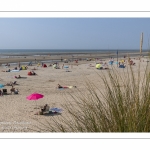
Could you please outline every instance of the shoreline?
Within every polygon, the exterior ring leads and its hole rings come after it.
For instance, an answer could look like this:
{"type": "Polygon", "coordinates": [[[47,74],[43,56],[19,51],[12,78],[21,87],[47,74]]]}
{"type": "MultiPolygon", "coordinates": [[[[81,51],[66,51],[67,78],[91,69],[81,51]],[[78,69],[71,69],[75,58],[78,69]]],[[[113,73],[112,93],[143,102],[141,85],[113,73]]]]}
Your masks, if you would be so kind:
{"type": "MultiPolygon", "coordinates": [[[[27,64],[32,61],[33,64],[35,64],[39,62],[49,62],[47,63],[56,62],[64,62],[60,60],[63,59],[61,60],[67,59],[71,62],[75,60],[79,60],[86,61],[87,58],[94,59],[108,59],[112,57],[115,58],[117,58],[117,54],[111,53],[89,53],[83,54],[79,53],[75,55],[69,54],[71,53],[65,54],[60,53],[62,54],[52,55],[33,55],[26,55],[18,56],[14,55],[15,57],[7,55],[9,57],[5,58],[0,58],[0,65],[3,65],[9,63],[9,64],[16,63],[21,62],[19,63],[27,64]]],[[[135,57],[139,56],[139,53],[135,53],[132,52],[128,53],[120,53],[118,54],[118,58],[129,55],[131,57],[135,57]]],[[[148,52],[143,52],[142,55],[144,56],[148,56],[148,52]]]]}

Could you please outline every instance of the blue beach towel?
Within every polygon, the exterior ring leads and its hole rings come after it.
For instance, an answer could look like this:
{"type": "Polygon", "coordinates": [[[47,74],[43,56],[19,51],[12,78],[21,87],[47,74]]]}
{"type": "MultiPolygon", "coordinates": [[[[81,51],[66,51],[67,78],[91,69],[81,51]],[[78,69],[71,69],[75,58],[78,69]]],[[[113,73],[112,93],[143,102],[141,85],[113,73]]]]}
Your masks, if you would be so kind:
{"type": "Polygon", "coordinates": [[[120,65],[119,68],[125,68],[125,66],[124,65],[120,65]]]}
{"type": "Polygon", "coordinates": [[[50,108],[49,111],[51,111],[60,113],[62,110],[63,109],[57,108],[50,108]]]}

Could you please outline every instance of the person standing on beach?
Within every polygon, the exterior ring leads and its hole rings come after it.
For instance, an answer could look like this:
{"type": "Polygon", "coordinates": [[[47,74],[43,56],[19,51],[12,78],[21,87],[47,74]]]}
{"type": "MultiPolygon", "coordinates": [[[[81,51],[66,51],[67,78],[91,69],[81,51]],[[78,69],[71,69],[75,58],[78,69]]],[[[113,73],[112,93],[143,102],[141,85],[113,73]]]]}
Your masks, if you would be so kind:
{"type": "Polygon", "coordinates": [[[20,62],[18,62],[18,66],[20,69],[20,62]]]}
{"type": "Polygon", "coordinates": [[[63,70],[64,65],[63,63],[62,68],[63,70]]]}

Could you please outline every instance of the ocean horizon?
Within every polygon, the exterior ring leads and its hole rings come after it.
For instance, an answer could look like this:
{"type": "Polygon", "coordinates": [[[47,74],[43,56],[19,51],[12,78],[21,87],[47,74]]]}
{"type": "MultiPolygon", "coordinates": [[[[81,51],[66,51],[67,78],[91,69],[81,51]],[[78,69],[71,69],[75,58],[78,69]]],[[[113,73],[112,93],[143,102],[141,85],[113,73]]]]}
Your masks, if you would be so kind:
{"type": "MultiPolygon", "coordinates": [[[[64,54],[62,53],[68,54],[66,53],[70,54],[73,53],[71,54],[92,53],[110,53],[108,52],[114,53],[112,52],[116,53],[117,51],[121,53],[129,53],[138,52],[141,50],[137,49],[119,49],[121,50],[117,49],[0,49],[0,55],[37,55],[41,54],[41,55],[45,53],[45,54],[49,54],[48,53],[53,55],[54,54],[60,54],[58,53],[64,54]]],[[[147,52],[150,51],[149,50],[145,50],[145,49],[141,51],[147,52]]]]}

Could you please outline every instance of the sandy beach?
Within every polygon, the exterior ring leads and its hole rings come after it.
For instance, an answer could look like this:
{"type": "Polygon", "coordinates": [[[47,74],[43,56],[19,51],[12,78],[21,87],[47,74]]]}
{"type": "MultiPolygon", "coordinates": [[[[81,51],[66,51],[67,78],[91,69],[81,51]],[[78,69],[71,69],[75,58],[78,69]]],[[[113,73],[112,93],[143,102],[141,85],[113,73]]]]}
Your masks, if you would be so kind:
{"type": "MultiPolygon", "coordinates": [[[[55,69],[51,66],[48,65],[51,63],[46,63],[48,67],[44,68],[40,66],[38,68],[37,64],[33,64],[32,66],[28,66],[28,70],[22,70],[18,72],[2,72],[9,69],[13,70],[14,65],[9,67],[5,66],[0,66],[0,84],[5,84],[11,82],[17,81],[17,83],[14,87],[19,90],[19,94],[11,94],[10,90],[12,86],[6,86],[2,89],[7,89],[8,95],[0,96],[0,114],[1,112],[0,119],[0,132],[35,132],[35,126],[38,126],[38,122],[46,123],[46,121],[51,122],[51,118],[58,116],[33,115],[41,109],[39,108],[47,104],[51,107],[49,108],[55,107],[63,109],[63,104],[65,104],[66,98],[66,95],[68,92],[73,94],[79,91],[82,91],[86,93],[85,82],[85,78],[91,81],[98,87],[103,88],[103,83],[97,82],[97,77],[98,79],[97,72],[99,75],[102,71],[107,77],[107,70],[98,70],[94,67],[99,60],[95,60],[89,61],[84,60],[77,63],[75,61],[67,63],[59,62],[60,69],[55,69]],[[44,98],[40,99],[36,101],[30,101],[25,98],[35,92],[40,93],[44,95],[44,98]],[[59,90],[56,85],[58,84],[65,86],[76,86],[77,88],[66,89],[64,90],[59,90]],[[34,76],[29,76],[28,72],[34,68],[36,68],[35,72],[38,74],[34,76]],[[61,66],[69,66],[69,72],[66,72],[66,69],[61,66]],[[24,78],[17,79],[14,77],[19,75],[24,78]]],[[[38,58],[28,56],[28,58],[13,58],[1,59],[0,63],[20,62],[28,61],[36,59],[37,61],[46,60],[50,60],[47,58],[52,56],[47,56],[43,60],[42,56],[38,58]]],[[[145,67],[147,63],[147,60],[144,56],[141,61],[141,72],[144,72],[145,67]]],[[[123,68],[117,68],[117,63],[113,65],[119,72],[123,72],[123,68]]],[[[59,57],[68,58],[71,56],[56,56],[52,59],[61,59],[59,57]]],[[[139,65],[135,65],[132,69],[136,72],[139,65]]],[[[132,58],[135,63],[138,64],[140,60],[132,58]]],[[[107,55],[107,59],[103,59],[103,61],[108,63],[109,59],[107,55]]],[[[67,115],[64,109],[61,115],[63,116],[67,115]]],[[[73,103],[73,99],[71,98],[67,99],[71,103],[73,103]]],[[[110,65],[107,66],[111,69],[110,65]]],[[[124,58],[119,58],[120,60],[124,58]]],[[[113,60],[116,61],[116,58],[113,60]]],[[[15,66],[18,67],[18,65],[15,66]]]]}

